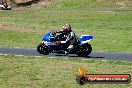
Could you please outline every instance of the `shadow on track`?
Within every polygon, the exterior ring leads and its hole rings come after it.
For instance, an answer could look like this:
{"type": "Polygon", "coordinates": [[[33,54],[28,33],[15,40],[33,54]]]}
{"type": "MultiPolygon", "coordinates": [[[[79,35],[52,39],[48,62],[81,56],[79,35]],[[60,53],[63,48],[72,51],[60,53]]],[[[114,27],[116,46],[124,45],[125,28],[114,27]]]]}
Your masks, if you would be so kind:
{"type": "Polygon", "coordinates": [[[84,58],[106,58],[104,57],[98,57],[90,56],[84,57],[74,56],[70,56],[68,57],[73,57],[84,58]]]}
{"type": "Polygon", "coordinates": [[[63,54],[57,54],[54,56],[57,56],[64,57],[62,56],[67,57],[65,56],[69,57],[73,57],[82,58],[104,58],[106,57],[96,56],[98,57],[93,56],[81,57],[78,56],[74,54],[67,55],[63,54]]]}

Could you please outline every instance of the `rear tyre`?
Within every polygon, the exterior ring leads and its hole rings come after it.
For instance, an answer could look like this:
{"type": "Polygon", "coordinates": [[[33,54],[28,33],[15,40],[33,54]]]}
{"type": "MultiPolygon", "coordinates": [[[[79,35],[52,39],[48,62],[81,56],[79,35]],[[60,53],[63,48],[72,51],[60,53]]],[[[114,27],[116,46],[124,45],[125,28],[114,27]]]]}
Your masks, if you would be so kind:
{"type": "Polygon", "coordinates": [[[41,54],[48,55],[51,51],[49,48],[49,47],[42,43],[40,43],[37,47],[37,51],[41,54]]]}
{"type": "Polygon", "coordinates": [[[91,53],[92,49],[91,45],[89,44],[86,44],[82,45],[79,47],[77,55],[81,57],[86,57],[91,53]]]}

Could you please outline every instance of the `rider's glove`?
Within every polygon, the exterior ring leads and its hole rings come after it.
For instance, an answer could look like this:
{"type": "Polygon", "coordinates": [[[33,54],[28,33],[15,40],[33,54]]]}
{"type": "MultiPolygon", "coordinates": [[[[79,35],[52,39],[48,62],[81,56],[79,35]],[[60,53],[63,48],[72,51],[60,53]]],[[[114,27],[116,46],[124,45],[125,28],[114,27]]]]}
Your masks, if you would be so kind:
{"type": "Polygon", "coordinates": [[[55,44],[61,44],[61,41],[56,41],[55,44]]]}

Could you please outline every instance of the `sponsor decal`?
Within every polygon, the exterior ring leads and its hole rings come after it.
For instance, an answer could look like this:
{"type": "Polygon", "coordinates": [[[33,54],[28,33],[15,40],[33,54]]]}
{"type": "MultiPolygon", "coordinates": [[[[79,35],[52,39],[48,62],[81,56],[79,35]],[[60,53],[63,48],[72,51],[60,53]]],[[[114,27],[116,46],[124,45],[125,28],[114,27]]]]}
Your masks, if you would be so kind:
{"type": "Polygon", "coordinates": [[[88,83],[89,84],[126,84],[130,83],[131,80],[131,76],[128,74],[86,74],[85,70],[81,67],[79,67],[79,74],[76,79],[77,83],[81,85],[88,83]]]}

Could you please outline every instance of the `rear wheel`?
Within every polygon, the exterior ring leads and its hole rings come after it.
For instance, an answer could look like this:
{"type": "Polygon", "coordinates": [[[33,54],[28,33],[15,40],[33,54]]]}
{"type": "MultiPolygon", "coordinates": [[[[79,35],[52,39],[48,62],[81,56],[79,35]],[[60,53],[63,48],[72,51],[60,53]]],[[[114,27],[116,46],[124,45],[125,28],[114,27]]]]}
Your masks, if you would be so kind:
{"type": "Polygon", "coordinates": [[[82,57],[86,57],[87,56],[91,53],[92,49],[91,45],[89,44],[85,44],[83,45],[82,45],[79,47],[77,55],[82,57]]]}
{"type": "Polygon", "coordinates": [[[42,43],[40,43],[37,47],[37,51],[41,54],[48,55],[51,51],[49,48],[49,47],[42,43]]]}

